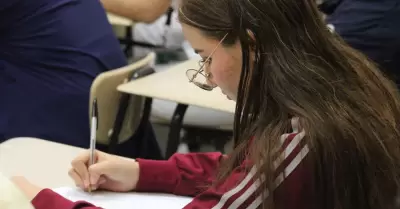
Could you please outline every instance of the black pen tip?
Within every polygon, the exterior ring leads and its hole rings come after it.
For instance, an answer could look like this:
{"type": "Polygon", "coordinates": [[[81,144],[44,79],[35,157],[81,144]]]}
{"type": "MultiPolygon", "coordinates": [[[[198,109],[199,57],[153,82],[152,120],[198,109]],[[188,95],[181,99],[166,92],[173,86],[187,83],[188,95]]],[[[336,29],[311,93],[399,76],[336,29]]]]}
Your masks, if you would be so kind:
{"type": "Polygon", "coordinates": [[[93,116],[97,117],[98,113],[98,111],[97,98],[95,98],[93,99],[92,110],[92,116],[93,116]]]}

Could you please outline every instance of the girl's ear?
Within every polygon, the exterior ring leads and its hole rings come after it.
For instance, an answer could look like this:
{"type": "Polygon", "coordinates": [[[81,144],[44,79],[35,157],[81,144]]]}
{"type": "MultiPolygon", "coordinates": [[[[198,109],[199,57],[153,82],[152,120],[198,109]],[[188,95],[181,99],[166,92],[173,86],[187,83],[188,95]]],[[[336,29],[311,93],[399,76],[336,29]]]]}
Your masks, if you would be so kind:
{"type": "Polygon", "coordinates": [[[251,42],[254,43],[256,42],[254,33],[249,29],[246,29],[248,35],[251,42]]]}
{"type": "Polygon", "coordinates": [[[249,29],[246,29],[247,34],[248,36],[248,40],[250,44],[251,49],[254,51],[256,49],[255,45],[256,41],[254,33],[249,29]]]}

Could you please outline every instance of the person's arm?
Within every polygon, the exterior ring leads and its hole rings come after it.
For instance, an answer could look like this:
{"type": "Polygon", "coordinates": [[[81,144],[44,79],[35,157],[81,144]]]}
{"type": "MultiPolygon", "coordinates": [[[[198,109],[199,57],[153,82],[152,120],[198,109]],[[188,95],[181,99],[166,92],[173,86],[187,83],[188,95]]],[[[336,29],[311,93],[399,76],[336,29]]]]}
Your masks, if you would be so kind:
{"type": "Polygon", "coordinates": [[[153,22],[157,19],[167,11],[171,4],[171,0],[101,0],[101,2],[106,11],[111,13],[131,19],[138,22],[142,22],[149,23],[153,22]]]}
{"type": "Polygon", "coordinates": [[[88,209],[100,209],[100,208],[83,201],[73,202],[65,198],[53,191],[49,189],[44,189],[38,193],[32,201],[32,205],[33,205],[35,209],[88,209]]]}
{"type": "Polygon", "coordinates": [[[137,160],[139,164],[140,171],[139,180],[135,191],[152,192],[157,192],[170,193],[178,195],[190,196],[194,196],[201,192],[209,185],[213,182],[218,167],[223,156],[221,153],[215,152],[210,153],[200,153],[178,154],[173,155],[168,161],[161,161],[138,159],[137,160]]]}
{"type": "MultiPolygon", "coordinates": [[[[219,153],[206,153],[200,154],[193,153],[189,154],[176,154],[167,161],[139,160],[140,175],[137,187],[138,191],[173,193],[179,195],[198,195],[184,209],[213,208],[225,209],[230,208],[244,209],[247,208],[257,208],[263,200],[258,187],[260,186],[260,178],[255,181],[254,176],[256,172],[255,166],[246,173],[246,163],[239,167],[233,170],[231,175],[222,183],[212,187],[208,187],[213,179],[214,174],[222,159],[223,155],[219,153]]],[[[307,157],[309,149],[303,140],[305,134],[304,130],[298,133],[299,129],[297,120],[292,120],[293,133],[284,134],[281,138],[282,143],[283,159],[277,168],[277,187],[275,191],[274,197],[278,203],[283,204],[289,208],[310,208],[315,200],[314,199],[312,187],[312,171],[309,166],[311,161],[307,157]]],[[[36,209],[100,209],[84,202],[78,202],[74,203],[67,200],[50,190],[46,189],[41,191],[32,202],[36,209]]]]}
{"type": "MultiPolygon", "coordinates": [[[[162,160],[162,161],[138,159],[140,171],[139,180],[135,191],[141,192],[160,192],[186,196],[194,196],[204,191],[204,190],[214,179],[214,175],[218,167],[223,156],[221,153],[214,152],[212,153],[200,153],[178,154],[173,155],[169,160],[162,160]]],[[[73,202],[68,200],[49,189],[44,189],[38,193],[32,201],[32,203],[36,209],[52,209],[56,208],[61,209],[99,209],[99,208],[83,201],[73,202]]]]}

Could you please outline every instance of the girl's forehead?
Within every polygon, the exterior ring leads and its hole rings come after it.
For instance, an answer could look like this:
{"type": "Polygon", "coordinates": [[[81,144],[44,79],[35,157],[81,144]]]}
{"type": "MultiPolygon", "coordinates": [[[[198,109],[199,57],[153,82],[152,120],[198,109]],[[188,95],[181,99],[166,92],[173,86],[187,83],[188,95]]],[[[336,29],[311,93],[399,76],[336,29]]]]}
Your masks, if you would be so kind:
{"type": "Polygon", "coordinates": [[[209,53],[209,50],[212,50],[218,42],[217,40],[212,39],[205,36],[203,32],[198,29],[188,25],[184,24],[183,23],[182,28],[183,32],[186,39],[191,45],[194,50],[200,52],[198,53],[203,52],[209,53]]]}

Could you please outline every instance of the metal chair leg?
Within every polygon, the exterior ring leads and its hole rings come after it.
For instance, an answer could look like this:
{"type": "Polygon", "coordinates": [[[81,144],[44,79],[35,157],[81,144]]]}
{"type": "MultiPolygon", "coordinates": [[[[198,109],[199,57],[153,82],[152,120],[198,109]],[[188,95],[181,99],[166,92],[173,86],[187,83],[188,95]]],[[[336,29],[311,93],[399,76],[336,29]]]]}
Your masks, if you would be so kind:
{"type": "Polygon", "coordinates": [[[118,140],[120,132],[122,128],[123,123],[125,118],[127,108],[129,104],[130,96],[129,94],[122,94],[121,98],[120,99],[118,110],[114,124],[113,130],[110,137],[110,140],[108,152],[112,154],[115,154],[117,150],[118,140]]]}
{"type": "Polygon", "coordinates": [[[168,135],[168,139],[166,153],[165,157],[167,159],[173,155],[177,150],[180,142],[180,134],[182,126],[184,115],[188,107],[188,105],[184,104],[178,104],[175,110],[171,120],[169,133],[168,135]]]}
{"type": "Polygon", "coordinates": [[[132,52],[133,47],[133,43],[130,41],[133,39],[132,28],[133,27],[129,26],[125,28],[125,44],[124,42],[125,46],[124,53],[127,58],[133,57],[133,50],[132,52]]]}

